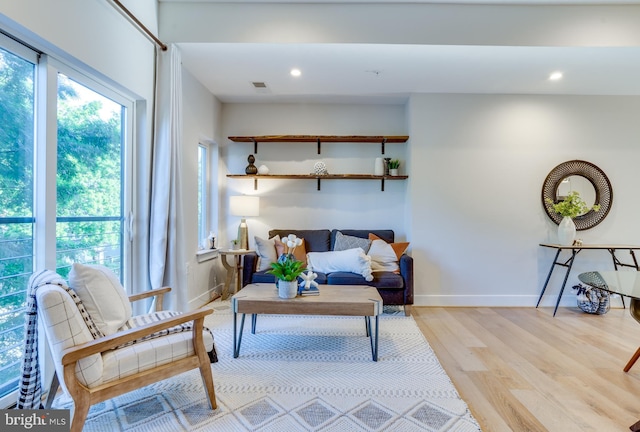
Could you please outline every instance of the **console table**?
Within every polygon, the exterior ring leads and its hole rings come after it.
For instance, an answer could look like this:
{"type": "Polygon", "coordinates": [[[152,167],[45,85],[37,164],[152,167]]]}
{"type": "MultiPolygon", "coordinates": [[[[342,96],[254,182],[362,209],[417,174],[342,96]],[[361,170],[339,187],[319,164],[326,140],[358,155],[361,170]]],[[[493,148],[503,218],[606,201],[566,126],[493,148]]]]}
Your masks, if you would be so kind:
{"type": "Polygon", "coordinates": [[[239,292],[242,287],[242,257],[249,253],[255,252],[254,250],[246,249],[228,250],[230,249],[223,249],[218,251],[222,258],[222,263],[227,273],[225,282],[221,296],[222,300],[226,300],[229,294],[232,279],[235,277],[236,280],[235,293],[239,292]],[[230,264],[227,260],[228,255],[229,256],[233,257],[233,264],[230,264]]]}
{"type": "MultiPolygon", "coordinates": [[[[620,267],[630,267],[640,271],[634,251],[640,250],[640,246],[632,245],[602,244],[563,245],[557,244],[541,243],[539,246],[556,249],[557,251],[536,305],[538,307],[546,289],[552,274],[556,266],[566,267],[566,271],[560,291],[558,295],[553,315],[555,316],[573,264],[577,254],[583,250],[605,250],[609,252],[613,262],[615,271],[620,267]],[[633,264],[624,263],[620,261],[616,255],[616,251],[629,251],[633,264]],[[564,250],[568,250],[571,254],[566,261],[559,261],[560,253],[564,250]]],[[[623,296],[622,298],[623,306],[625,306],[623,296]]]]}

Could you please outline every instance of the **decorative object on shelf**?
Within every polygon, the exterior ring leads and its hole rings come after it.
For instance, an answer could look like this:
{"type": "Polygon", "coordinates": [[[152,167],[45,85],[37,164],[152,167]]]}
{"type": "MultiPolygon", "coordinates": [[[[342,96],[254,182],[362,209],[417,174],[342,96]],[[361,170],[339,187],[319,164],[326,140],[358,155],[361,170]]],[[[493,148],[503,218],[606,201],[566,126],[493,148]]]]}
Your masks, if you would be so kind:
{"type": "Polygon", "coordinates": [[[384,166],[385,174],[386,176],[390,175],[389,170],[390,170],[389,163],[391,160],[391,158],[387,158],[389,157],[385,158],[384,159],[384,166]]]}
{"type": "Polygon", "coordinates": [[[546,206],[562,216],[563,218],[558,226],[558,240],[560,245],[573,245],[576,233],[576,226],[573,219],[581,215],[583,215],[591,211],[598,212],[601,206],[596,204],[591,207],[588,207],[577,191],[570,191],[562,201],[556,203],[550,198],[545,199],[546,206]]]}
{"type": "Polygon", "coordinates": [[[246,217],[254,217],[259,215],[259,197],[243,195],[241,196],[230,196],[230,214],[236,216],[241,216],[241,221],[238,230],[238,234],[237,241],[238,239],[240,249],[248,249],[249,245],[248,244],[249,241],[248,228],[246,221],[246,217]]]}
{"type": "Polygon", "coordinates": [[[328,172],[325,163],[321,161],[314,163],[314,174],[319,175],[328,175],[328,172]]]}
{"type": "Polygon", "coordinates": [[[258,168],[254,165],[255,159],[254,155],[250,154],[247,159],[249,163],[249,164],[245,169],[245,173],[248,174],[257,174],[258,172],[258,168]]]}
{"type": "Polygon", "coordinates": [[[296,260],[293,253],[296,247],[302,244],[302,239],[291,236],[282,239],[282,241],[287,247],[287,251],[280,256],[277,262],[271,263],[271,269],[266,272],[272,274],[277,278],[276,284],[278,288],[278,295],[282,298],[293,298],[297,296],[298,290],[298,284],[297,277],[305,271],[305,266],[304,262],[296,260]]]}
{"type": "Polygon", "coordinates": [[[232,251],[233,250],[237,250],[239,249],[240,241],[238,239],[234,239],[230,241],[232,251]]]}
{"type": "Polygon", "coordinates": [[[263,164],[258,167],[258,174],[263,175],[265,175],[269,173],[269,168],[265,165],[263,164]]]}
{"type": "Polygon", "coordinates": [[[580,160],[571,160],[558,165],[548,174],[544,182],[541,195],[543,207],[548,216],[554,223],[559,224],[562,218],[560,214],[554,211],[547,203],[547,199],[557,202],[566,196],[563,186],[568,179],[573,187],[574,180],[580,180],[580,193],[591,203],[590,196],[594,197],[593,204],[601,206],[599,211],[589,211],[574,218],[577,231],[589,229],[599,224],[607,215],[612,207],[613,197],[612,186],[604,172],[592,163],[580,160]]]}
{"type": "Polygon", "coordinates": [[[375,159],[374,168],[374,175],[379,176],[383,176],[385,171],[384,168],[384,163],[383,158],[379,157],[375,159]]]}
{"type": "Polygon", "coordinates": [[[207,236],[207,241],[206,245],[207,249],[215,249],[215,233],[212,231],[210,231],[208,238],[207,236]]]}
{"type": "Polygon", "coordinates": [[[398,176],[398,172],[400,164],[400,163],[399,159],[392,159],[388,161],[389,173],[392,176],[398,176]]]}

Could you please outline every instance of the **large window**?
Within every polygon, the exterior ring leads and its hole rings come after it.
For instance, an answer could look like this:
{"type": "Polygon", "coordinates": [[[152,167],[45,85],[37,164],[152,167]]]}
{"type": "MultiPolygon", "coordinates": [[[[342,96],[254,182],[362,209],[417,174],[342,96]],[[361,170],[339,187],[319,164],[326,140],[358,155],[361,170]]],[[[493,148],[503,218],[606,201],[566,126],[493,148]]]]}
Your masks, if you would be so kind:
{"type": "Polygon", "coordinates": [[[18,382],[24,327],[24,318],[23,311],[27,281],[34,268],[33,255],[34,212],[33,205],[34,147],[34,134],[35,54],[25,58],[3,49],[0,45],[0,312],[0,397],[14,390],[18,382]]]}
{"type": "Polygon", "coordinates": [[[206,248],[207,244],[206,240],[209,234],[207,230],[208,216],[207,210],[208,206],[208,173],[208,150],[206,146],[202,144],[199,144],[198,151],[198,232],[200,244],[201,247],[206,248]]]}
{"type": "Polygon", "coordinates": [[[0,378],[0,409],[3,398],[16,390],[20,371],[24,326],[24,312],[28,279],[33,271],[46,268],[53,269],[66,278],[73,262],[102,264],[114,270],[126,286],[130,275],[127,266],[130,247],[125,216],[129,211],[129,152],[131,137],[131,103],[110,89],[69,67],[31,51],[3,37],[0,41],[0,245],[0,378]]]}

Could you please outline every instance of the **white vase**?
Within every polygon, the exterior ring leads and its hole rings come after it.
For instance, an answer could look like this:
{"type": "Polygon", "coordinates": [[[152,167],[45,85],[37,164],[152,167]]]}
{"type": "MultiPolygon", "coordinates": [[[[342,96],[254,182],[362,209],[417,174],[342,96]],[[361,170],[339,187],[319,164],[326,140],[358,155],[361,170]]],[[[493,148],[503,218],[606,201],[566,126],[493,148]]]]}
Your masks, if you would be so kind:
{"type": "Polygon", "coordinates": [[[384,174],[384,163],[383,158],[377,158],[375,159],[374,170],[374,175],[379,176],[385,175],[384,174]]]}
{"type": "Polygon", "coordinates": [[[278,296],[281,298],[296,298],[298,289],[298,284],[297,279],[293,281],[286,281],[278,279],[277,281],[278,291],[278,296]]]}
{"type": "Polygon", "coordinates": [[[393,168],[389,170],[389,172],[390,176],[398,176],[398,169],[393,168]]]}
{"type": "Polygon", "coordinates": [[[576,234],[576,228],[574,220],[567,216],[563,218],[558,227],[558,240],[559,244],[567,246],[573,244],[576,234]]]}

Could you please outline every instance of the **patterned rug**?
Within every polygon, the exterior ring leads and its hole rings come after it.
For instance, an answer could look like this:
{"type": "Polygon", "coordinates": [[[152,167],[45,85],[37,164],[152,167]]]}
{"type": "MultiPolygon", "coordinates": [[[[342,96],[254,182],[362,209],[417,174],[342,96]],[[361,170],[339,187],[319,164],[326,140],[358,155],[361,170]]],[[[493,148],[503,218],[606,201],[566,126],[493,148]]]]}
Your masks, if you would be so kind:
{"type": "MultiPolygon", "coordinates": [[[[379,361],[372,362],[370,342],[365,335],[365,320],[360,317],[330,317],[258,315],[256,335],[250,333],[250,319],[246,320],[240,355],[236,360],[232,357],[233,336],[232,315],[228,301],[217,301],[210,304],[215,311],[204,323],[214,332],[219,362],[212,365],[218,408],[212,412],[208,407],[199,374],[194,370],[91,407],[84,432],[141,431],[329,431],[334,432],[357,431],[481,431],[413,319],[387,307],[380,320],[379,361]]],[[[70,408],[70,400],[64,394],[56,399],[55,408],[70,408]]]]}

